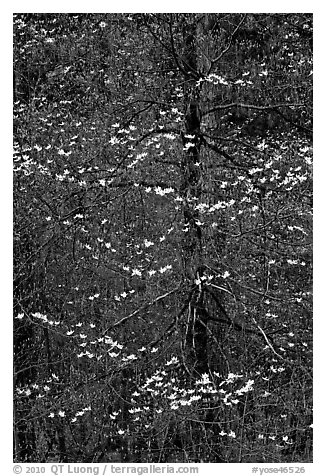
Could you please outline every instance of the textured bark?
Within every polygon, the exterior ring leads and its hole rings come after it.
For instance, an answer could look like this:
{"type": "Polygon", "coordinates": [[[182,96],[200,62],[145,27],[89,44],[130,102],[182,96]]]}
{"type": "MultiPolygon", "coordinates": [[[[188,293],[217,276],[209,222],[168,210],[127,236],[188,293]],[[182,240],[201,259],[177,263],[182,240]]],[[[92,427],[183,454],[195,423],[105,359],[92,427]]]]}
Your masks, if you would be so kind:
{"type": "MultiPolygon", "coordinates": [[[[186,21],[183,29],[184,43],[184,63],[183,63],[185,79],[184,93],[185,99],[185,113],[183,143],[185,149],[183,158],[182,169],[183,173],[181,191],[184,202],[183,212],[184,216],[185,234],[183,242],[183,253],[185,273],[185,277],[191,287],[199,276],[199,272],[202,267],[203,256],[202,251],[202,233],[198,211],[194,210],[194,206],[201,197],[202,193],[201,160],[201,141],[200,137],[201,127],[201,116],[199,91],[197,85],[198,72],[197,55],[197,30],[196,21],[186,21]]],[[[187,319],[186,344],[186,352],[189,366],[196,376],[208,372],[208,363],[207,344],[208,340],[207,329],[207,319],[206,314],[203,310],[203,292],[199,286],[193,294],[189,303],[187,319]]]]}

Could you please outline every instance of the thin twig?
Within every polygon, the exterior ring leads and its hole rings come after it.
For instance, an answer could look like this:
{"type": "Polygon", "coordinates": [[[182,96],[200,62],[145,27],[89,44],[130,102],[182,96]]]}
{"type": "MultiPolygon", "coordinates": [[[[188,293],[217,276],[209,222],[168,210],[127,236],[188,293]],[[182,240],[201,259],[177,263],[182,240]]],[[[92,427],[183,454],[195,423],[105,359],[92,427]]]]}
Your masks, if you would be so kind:
{"type": "Polygon", "coordinates": [[[180,286],[178,285],[177,287],[170,291],[160,296],[159,296],[150,302],[145,304],[130,314],[122,318],[118,321],[113,324],[102,333],[102,337],[103,336],[110,330],[120,325],[131,318],[136,316],[142,311],[148,307],[162,300],[179,290],[180,286]]]}

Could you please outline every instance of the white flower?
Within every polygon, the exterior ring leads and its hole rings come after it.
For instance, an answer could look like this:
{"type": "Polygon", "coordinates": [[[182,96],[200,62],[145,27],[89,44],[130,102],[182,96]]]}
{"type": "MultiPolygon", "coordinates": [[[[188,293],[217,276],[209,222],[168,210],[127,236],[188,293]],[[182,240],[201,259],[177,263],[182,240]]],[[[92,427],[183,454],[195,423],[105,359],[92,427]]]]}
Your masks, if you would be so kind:
{"type": "Polygon", "coordinates": [[[194,395],[190,397],[190,401],[197,401],[201,399],[201,396],[199,395],[194,395]]]}
{"type": "Polygon", "coordinates": [[[298,264],[298,260],[294,260],[288,259],[287,262],[289,264],[298,264]]]}
{"type": "Polygon", "coordinates": [[[141,276],[141,274],[142,274],[140,270],[136,269],[133,269],[132,272],[132,276],[141,276]]]}
{"type": "Polygon", "coordinates": [[[177,357],[172,357],[170,361],[168,361],[165,365],[169,366],[170,365],[175,364],[179,362],[177,357]]]}

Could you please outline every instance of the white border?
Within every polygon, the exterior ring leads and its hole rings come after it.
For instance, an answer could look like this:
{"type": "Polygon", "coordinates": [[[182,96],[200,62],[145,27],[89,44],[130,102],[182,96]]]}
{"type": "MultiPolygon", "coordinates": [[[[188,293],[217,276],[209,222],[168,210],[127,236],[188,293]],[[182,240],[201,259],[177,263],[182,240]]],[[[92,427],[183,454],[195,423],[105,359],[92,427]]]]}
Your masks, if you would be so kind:
{"type": "MultiPolygon", "coordinates": [[[[325,209],[326,202],[325,139],[325,84],[326,75],[325,66],[326,22],[325,9],[321,2],[286,1],[274,0],[271,4],[255,1],[244,2],[236,1],[219,2],[205,1],[196,2],[168,0],[162,3],[146,2],[118,2],[119,12],[212,12],[217,10],[222,13],[227,12],[259,12],[263,13],[282,12],[314,13],[314,177],[314,294],[314,427],[314,464],[305,464],[306,474],[319,476],[325,472],[322,464],[325,457],[325,401],[324,391],[326,358],[324,352],[326,334],[324,313],[326,306],[324,301],[326,276],[325,249],[326,244],[325,209]]],[[[1,7],[0,24],[1,74],[1,140],[0,171],[1,183],[0,187],[1,221],[1,281],[0,292],[2,341],[0,347],[1,379],[1,408],[0,419],[1,423],[0,468],[3,474],[12,474],[12,310],[12,174],[11,170],[12,142],[12,12],[43,12],[52,13],[67,12],[118,13],[110,1],[72,2],[58,0],[52,4],[39,1],[16,1],[1,7]]],[[[230,474],[239,475],[251,474],[252,464],[231,464],[219,466],[212,464],[200,465],[200,474],[215,475],[217,470],[226,476],[230,474]]],[[[280,465],[266,464],[256,466],[277,467],[280,465]]]]}
{"type": "Polygon", "coordinates": [[[104,1],[95,0],[91,2],[57,0],[56,2],[45,3],[37,0],[26,2],[21,0],[13,2],[9,7],[11,12],[39,12],[56,13],[60,12],[93,13],[114,13],[171,12],[211,12],[230,13],[249,13],[253,12],[260,13],[295,13],[310,13],[315,10],[314,3],[320,8],[321,2],[306,2],[301,0],[293,1],[275,0],[268,4],[258,0],[242,2],[239,0],[223,1],[201,0],[197,2],[182,0],[167,0],[163,2],[148,1],[120,1],[116,3],[108,0],[104,1]]]}

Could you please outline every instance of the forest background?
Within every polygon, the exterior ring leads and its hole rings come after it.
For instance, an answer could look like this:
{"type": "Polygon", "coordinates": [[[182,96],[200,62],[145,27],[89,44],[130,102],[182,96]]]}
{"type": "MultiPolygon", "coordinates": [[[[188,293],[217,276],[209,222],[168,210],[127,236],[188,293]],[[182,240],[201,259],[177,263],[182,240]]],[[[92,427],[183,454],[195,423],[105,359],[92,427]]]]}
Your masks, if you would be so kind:
{"type": "MultiPolygon", "coordinates": [[[[188,368],[189,369],[185,371],[190,379],[189,382],[192,382],[194,377],[188,374],[194,372],[198,372],[198,369],[196,369],[196,365],[198,365],[198,355],[197,357],[196,352],[195,345],[193,337],[192,344],[194,348],[195,349],[189,350],[189,354],[189,355],[187,354],[187,358],[186,365],[188,368]],[[191,365],[193,365],[193,367],[191,370],[189,367],[188,361],[192,363],[191,365]]],[[[185,421],[189,423],[191,419],[192,419],[194,414],[194,410],[192,408],[191,412],[192,416],[191,417],[189,413],[187,416],[187,418],[182,417],[181,420],[173,423],[175,424],[177,429],[176,431],[174,427],[172,430],[169,428],[165,428],[166,432],[166,441],[167,441],[172,444],[176,443],[174,442],[173,441],[173,439],[178,432],[180,433],[180,429],[178,425],[180,425],[180,421],[182,421],[181,426],[183,425],[185,421]],[[172,434],[170,435],[169,436],[169,431],[172,434]]],[[[136,290],[136,292],[141,292],[150,293],[147,295],[151,298],[150,299],[146,301],[146,299],[144,300],[144,304],[147,306],[150,302],[152,306],[155,306],[157,304],[152,302],[158,297],[161,297],[162,295],[171,292],[169,291],[173,291],[172,286],[171,287],[169,290],[168,285],[163,283],[162,285],[164,289],[167,292],[152,296],[152,291],[142,289],[139,291],[140,290],[136,290]]],[[[184,331],[184,337],[181,338],[181,340],[184,339],[184,344],[186,348],[187,344],[186,342],[187,340],[187,324],[180,324],[181,327],[179,331],[177,332],[180,332],[182,336],[184,331]],[[185,327],[184,328],[181,326],[185,325],[185,327]]],[[[244,323],[242,322],[239,323],[234,321],[234,317],[233,315],[232,318],[233,322],[232,326],[236,328],[238,324],[242,326],[242,331],[239,330],[238,332],[241,332],[242,337],[246,338],[245,337],[246,334],[250,334],[252,332],[247,332],[243,330],[244,326],[244,323]]],[[[212,354],[210,354],[211,350],[211,349],[209,346],[211,345],[208,341],[207,344],[209,348],[210,349],[208,353],[209,355],[207,359],[208,359],[209,372],[212,372],[210,359],[212,358],[212,354]]],[[[187,142],[183,142],[183,147],[186,158],[188,160],[191,154],[190,155],[186,155],[188,154],[187,146],[187,142]]],[[[149,245],[148,248],[144,242],[146,239],[150,242],[152,238],[148,238],[144,237],[143,241],[144,247],[145,248],[150,250],[151,249],[153,245],[149,245]]],[[[212,285],[215,286],[223,287],[221,284],[221,282],[213,281],[212,280],[212,285]]],[[[176,454],[181,450],[184,454],[184,447],[180,448],[179,449],[178,444],[177,442],[175,452],[176,450],[176,454]]],[[[235,391],[239,390],[239,388],[241,389],[245,383],[246,382],[241,382],[241,385],[239,385],[239,386],[234,388],[234,392],[235,391]],[[242,385],[242,387],[241,386],[242,385]]],[[[130,312],[124,315],[128,315],[131,314],[135,310],[137,311],[140,306],[132,308],[132,312],[130,312]]],[[[184,445],[187,447],[188,442],[182,439],[184,437],[181,437],[182,443],[182,445],[184,445]]],[[[161,273],[160,273],[163,277],[165,274],[170,272],[169,268],[161,273]]],[[[165,199],[165,195],[163,193],[162,196],[159,188],[158,191],[160,193],[156,193],[156,194],[158,197],[163,196],[165,199]]],[[[173,306],[174,304],[170,302],[168,305],[167,310],[169,312],[171,308],[171,304],[173,306]]],[[[229,310],[229,308],[225,310],[229,315],[230,311],[232,316],[232,308],[231,310],[231,307],[229,310]]],[[[197,233],[196,223],[195,222],[194,229],[194,237],[196,232],[197,233]]],[[[185,270],[186,281],[187,279],[191,279],[193,278],[188,278],[187,273],[189,271],[185,270]]],[[[219,277],[226,280],[230,277],[226,275],[227,276],[223,278],[223,275],[221,272],[222,276],[219,277]]],[[[231,306],[230,305],[229,303],[222,303],[223,307],[227,306],[231,306]]],[[[240,128],[246,127],[248,125],[246,124],[240,124],[240,128]]],[[[182,353],[188,353],[187,352],[184,347],[180,355],[181,357],[182,353]]],[[[184,221],[185,214],[185,210],[182,209],[183,219],[184,221]]],[[[203,411],[203,410],[197,407],[196,408],[196,412],[198,412],[203,411]]],[[[164,269],[164,267],[163,265],[158,268],[157,272],[159,272],[159,269],[164,269]]],[[[155,196],[153,203],[155,204],[155,208],[157,204],[155,196]]],[[[231,431],[232,433],[232,429],[228,429],[227,431],[228,435],[231,431]]],[[[193,315],[192,317],[190,317],[188,316],[186,320],[189,319],[194,319],[193,315]]],[[[38,312],[34,309],[33,310],[34,314],[36,314],[38,312]],[[35,310],[36,312],[34,312],[35,310]]],[[[217,384],[214,380],[213,385],[213,386],[215,385],[216,386],[217,384]]],[[[235,127],[237,129],[239,125],[237,123],[235,127]]],[[[229,374],[230,373],[225,373],[226,378],[229,374]]],[[[223,432],[223,429],[219,428],[220,432],[223,432]]],[[[213,84],[213,90],[215,86],[216,88],[216,84],[213,84]]],[[[204,147],[202,146],[204,145],[200,144],[200,148],[204,147]]],[[[134,278],[137,278],[137,272],[136,275],[135,274],[134,278]]],[[[217,154],[221,151],[215,151],[217,154]]],[[[136,267],[132,268],[138,270],[138,268],[136,267]]],[[[130,353],[129,353],[125,355],[129,355],[133,355],[130,353]]],[[[209,160],[212,160],[208,158],[207,159],[209,164],[209,160]]],[[[202,363],[203,366],[207,365],[204,363],[202,363]]],[[[263,132],[263,140],[264,138],[264,130],[263,132]]],[[[99,177],[99,180],[103,179],[101,178],[103,177],[99,177]]],[[[161,186],[161,190],[164,190],[163,186],[162,188],[161,186]]],[[[164,266],[168,266],[167,262],[164,266]]],[[[194,282],[196,279],[196,275],[194,278],[194,282]]],[[[188,390],[192,390],[192,388],[188,388],[188,390]]],[[[41,313],[40,314],[44,316],[45,314],[41,313]]],[[[212,324],[213,328],[215,325],[216,324],[212,324]]],[[[210,448],[209,447],[210,453],[212,448],[210,448]]],[[[221,322],[222,326],[223,328],[223,322],[221,322]]],[[[171,281],[171,286],[173,282],[174,281],[171,281]]],[[[221,79],[216,80],[219,82],[220,80],[221,79]]],[[[174,243],[173,245],[174,249],[175,249],[174,243]]],[[[192,252],[188,250],[190,254],[192,252]]],[[[160,258],[162,258],[162,255],[160,255],[160,258]]],[[[224,273],[228,271],[226,270],[225,272],[223,269],[224,273]]],[[[122,290],[122,293],[124,293],[124,290],[122,290]]],[[[96,295],[95,291],[93,295],[96,295]]],[[[94,300],[95,302],[96,300],[96,296],[94,300]]],[[[207,304],[208,307],[211,304],[207,304]]],[[[219,306],[219,304],[216,304],[216,306],[219,306]]],[[[248,381],[248,377],[246,381],[247,383],[248,381]]],[[[167,196],[169,193],[170,192],[167,192],[167,196]]],[[[199,393],[196,393],[196,397],[198,394],[199,393]]],[[[182,309],[182,305],[181,307],[180,311],[182,309]]],[[[248,344],[243,344],[246,346],[248,344]]],[[[218,444],[220,447],[220,442],[218,444]]],[[[170,450],[172,448],[169,448],[169,452],[170,450]]],[[[165,112],[164,110],[162,111],[162,110],[160,111],[165,112]]],[[[232,127],[234,127],[234,122],[233,125],[232,127]]],[[[245,130],[248,132],[248,129],[245,130]]],[[[169,296],[166,297],[169,299],[169,296]]],[[[161,118],[159,115],[159,119],[161,118]]],[[[184,127],[185,127],[184,123],[183,126],[184,127]]],[[[178,197],[174,197],[174,199],[176,198],[178,197]]],[[[58,411],[60,411],[59,409],[58,407],[58,411]]],[[[163,426],[162,428],[165,426],[163,424],[163,426]]],[[[162,431],[162,433],[164,433],[163,430],[162,431]]],[[[179,441],[179,445],[180,447],[180,443],[179,441]]],[[[164,117],[163,113],[162,116],[164,117]]],[[[187,167],[189,164],[188,162],[187,167]]],[[[195,248],[197,245],[196,243],[195,248]]],[[[276,351],[275,347],[274,350],[276,351]]],[[[269,133],[270,132],[266,133],[269,134],[269,133]]],[[[135,182],[136,184],[138,183],[136,182],[135,182]]],[[[252,205],[255,206],[255,204],[252,205]]],[[[108,246],[107,249],[109,249],[108,246]]],[[[190,258],[189,258],[190,260],[192,259],[190,258]]],[[[216,279],[216,277],[213,278],[216,279]]],[[[225,297],[222,298],[225,299],[225,297]]],[[[178,306],[175,307],[178,308],[178,306]]],[[[19,320],[20,319],[16,320],[19,321],[19,320]]],[[[77,322],[76,322],[77,324],[79,323],[77,322]]],[[[212,335],[211,338],[213,338],[212,335]]],[[[200,372],[201,374],[203,373],[201,372],[200,372]]],[[[229,446],[227,445],[226,445],[227,447],[229,446]]],[[[68,152],[70,151],[65,151],[68,152]]],[[[137,189],[137,184],[136,187],[137,189]]],[[[219,227],[214,227],[217,228],[219,227]]],[[[196,264],[197,266],[197,261],[196,264]]],[[[251,326],[250,329],[251,331],[251,326]]],[[[214,333],[216,332],[215,330],[214,333]]],[[[215,336],[216,338],[216,333],[215,336]]],[[[164,353],[163,351],[163,353],[162,356],[164,353]]],[[[218,373],[220,372],[215,372],[218,373]]],[[[220,381],[218,384],[219,385],[220,381]]],[[[172,120],[174,120],[173,118],[172,120]]],[[[112,145],[114,145],[113,143],[112,145]]],[[[256,143],[255,145],[257,145],[256,143]]],[[[148,191],[147,193],[149,193],[148,191]]],[[[294,226],[296,226],[295,224],[294,226]]],[[[166,241],[165,239],[164,241],[166,241]]],[[[211,279],[213,279],[212,277],[211,279]]],[[[210,312],[209,310],[208,312],[210,312]]],[[[116,320],[115,322],[117,322],[116,320]]],[[[260,327],[262,327],[261,325],[260,327]]],[[[104,330],[106,330],[105,328],[104,330]]],[[[159,337],[158,335],[157,337],[159,337]]],[[[242,342],[244,343],[244,341],[242,342]]],[[[228,360],[227,358],[226,360],[228,360]]],[[[169,361],[168,359],[167,361],[169,361]]],[[[232,383],[234,383],[233,381],[232,383]]],[[[204,411],[206,411],[205,409],[204,411]]],[[[212,84],[212,81],[211,82],[212,84]]],[[[220,83],[219,84],[220,86],[220,83]]],[[[214,119],[215,121],[215,118],[214,119]]],[[[250,128],[249,129],[250,131],[250,128]]],[[[216,148],[216,145],[215,146],[216,148]]],[[[160,185],[159,186],[160,188],[160,185]]],[[[223,188],[222,189],[223,191],[223,188]]],[[[177,201],[178,203],[178,200],[177,201]]],[[[258,201],[257,202],[258,204],[258,201]]],[[[291,224],[290,225],[291,227],[291,224]]],[[[178,239],[179,241],[179,238],[178,239]]],[[[111,245],[112,247],[112,244],[111,245]]],[[[192,264],[191,265],[192,267],[192,264]]],[[[150,269],[149,270],[150,272],[150,269]]],[[[153,275],[154,277],[154,274],[153,275]]],[[[160,285],[161,287],[161,284],[160,285]]],[[[172,294],[173,296],[173,293],[172,294]]],[[[183,294],[182,295],[183,297],[183,294]]],[[[208,326],[207,327],[208,329],[208,326]]],[[[44,329],[43,330],[44,332],[44,329]]],[[[179,337],[178,338],[179,340],[179,337]]],[[[259,338],[258,339],[259,341],[259,338]]],[[[178,364],[177,365],[178,367],[178,364]]],[[[250,415],[250,412],[249,413],[250,415]]],[[[232,436],[231,437],[232,439],[232,436]]],[[[188,449],[189,451],[189,448],[188,449]]],[[[208,451],[208,448],[207,449],[208,451]]],[[[180,455],[179,456],[180,458],[180,455]]]]}

